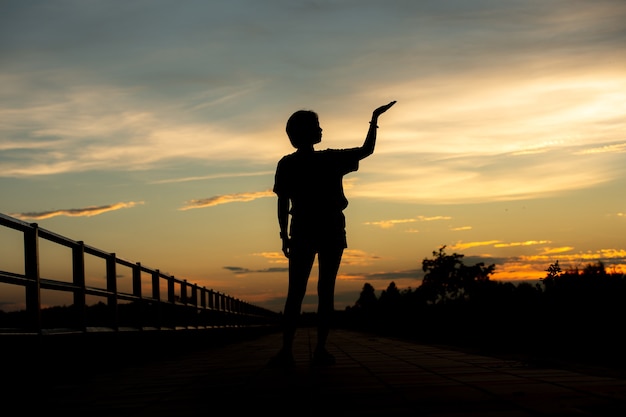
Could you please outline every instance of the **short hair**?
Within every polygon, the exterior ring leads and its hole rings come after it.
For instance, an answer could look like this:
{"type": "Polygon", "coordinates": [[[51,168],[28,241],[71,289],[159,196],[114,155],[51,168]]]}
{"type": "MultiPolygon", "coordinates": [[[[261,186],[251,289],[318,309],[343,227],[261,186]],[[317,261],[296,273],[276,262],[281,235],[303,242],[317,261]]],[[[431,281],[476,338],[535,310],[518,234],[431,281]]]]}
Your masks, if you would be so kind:
{"type": "Polygon", "coordinates": [[[309,139],[311,130],[316,128],[319,122],[318,115],[314,112],[310,110],[298,110],[291,115],[288,120],[286,126],[286,132],[293,147],[299,148],[310,144],[309,139]]]}

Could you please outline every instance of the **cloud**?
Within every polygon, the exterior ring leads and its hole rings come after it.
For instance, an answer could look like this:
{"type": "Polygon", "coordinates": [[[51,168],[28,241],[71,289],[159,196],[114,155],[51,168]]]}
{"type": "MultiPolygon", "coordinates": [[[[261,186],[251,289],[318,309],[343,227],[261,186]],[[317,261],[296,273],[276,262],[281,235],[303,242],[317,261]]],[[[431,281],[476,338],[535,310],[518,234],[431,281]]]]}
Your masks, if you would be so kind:
{"type": "MultiPolygon", "coordinates": [[[[362,266],[370,265],[381,258],[377,255],[369,254],[364,251],[355,249],[345,249],[342,258],[342,264],[345,265],[364,265],[362,266]]],[[[288,260],[282,252],[263,252],[259,253],[255,253],[254,255],[263,257],[271,263],[288,263],[288,260]]]]}
{"type": "Polygon", "coordinates": [[[538,245],[552,243],[548,240],[532,240],[520,242],[510,242],[506,243],[499,240],[490,240],[486,241],[464,242],[460,241],[448,247],[452,250],[463,250],[476,247],[487,246],[492,246],[496,248],[501,248],[518,247],[538,245]]]}
{"type": "Polygon", "coordinates": [[[534,280],[542,278],[546,276],[546,268],[558,260],[563,269],[579,269],[587,264],[598,262],[602,262],[606,267],[608,272],[615,271],[626,271],[626,250],[622,249],[601,249],[593,251],[580,252],[576,253],[571,252],[572,247],[563,247],[561,248],[548,248],[541,253],[536,255],[524,255],[501,259],[497,262],[499,266],[494,274],[494,279],[499,280],[534,280]]]}
{"type": "Polygon", "coordinates": [[[454,244],[449,247],[450,250],[463,250],[476,247],[485,246],[492,246],[501,242],[502,241],[496,240],[488,240],[490,241],[485,241],[465,242],[467,243],[462,242],[458,242],[454,244]]]}
{"type": "Polygon", "coordinates": [[[569,264],[573,267],[577,267],[583,264],[592,263],[600,261],[607,265],[611,265],[622,268],[626,267],[626,250],[622,249],[600,249],[599,250],[565,254],[565,252],[557,255],[553,254],[545,254],[525,256],[520,256],[519,259],[538,264],[546,265],[553,263],[557,260],[563,265],[569,264]]]}
{"type": "Polygon", "coordinates": [[[615,144],[610,144],[599,147],[592,148],[586,149],[579,151],[574,152],[574,155],[594,154],[607,153],[622,153],[626,152],[626,143],[617,143],[615,144]]]}
{"type": "Polygon", "coordinates": [[[366,222],[363,224],[370,225],[379,226],[382,228],[391,228],[397,224],[416,222],[418,220],[414,219],[399,219],[397,220],[386,220],[370,222],[366,222]]]}
{"type": "Polygon", "coordinates": [[[262,257],[269,261],[271,263],[287,264],[288,260],[282,252],[262,252],[260,253],[254,253],[253,255],[262,257]]]}
{"type": "Polygon", "coordinates": [[[258,172],[252,172],[248,173],[244,172],[240,173],[230,173],[216,174],[200,176],[187,177],[171,179],[166,179],[162,180],[152,181],[151,184],[160,184],[177,183],[195,181],[212,180],[216,179],[233,178],[241,177],[258,176],[273,175],[275,171],[262,171],[258,172]]]}
{"type": "Polygon", "coordinates": [[[280,273],[288,271],[288,268],[284,267],[277,267],[261,269],[257,269],[255,270],[243,267],[233,266],[224,266],[223,268],[232,272],[237,275],[243,275],[253,273],[275,273],[279,272],[280,273]]]}
{"type": "Polygon", "coordinates": [[[338,279],[355,281],[353,280],[368,281],[388,281],[411,280],[421,280],[424,274],[421,269],[411,269],[409,270],[378,272],[355,274],[341,274],[338,279]]]}
{"type": "Polygon", "coordinates": [[[225,194],[203,199],[196,199],[188,201],[185,206],[178,209],[182,211],[193,209],[203,208],[236,202],[249,202],[261,198],[272,197],[276,195],[270,190],[265,191],[225,194]]]}
{"type": "Polygon", "coordinates": [[[42,220],[58,216],[79,217],[89,217],[99,215],[108,212],[127,208],[131,208],[137,205],[145,204],[142,200],[138,202],[121,202],[108,205],[98,206],[91,206],[83,208],[65,209],[55,210],[40,212],[34,212],[14,213],[9,215],[22,220],[30,219],[37,220],[42,220]]]}
{"type": "Polygon", "coordinates": [[[352,265],[350,266],[359,265],[365,266],[370,265],[374,262],[380,259],[380,257],[376,255],[366,253],[365,251],[353,249],[345,249],[343,254],[342,261],[342,265],[352,265]]]}
{"type": "Polygon", "coordinates": [[[421,280],[424,276],[424,272],[420,269],[407,269],[409,270],[399,271],[377,272],[367,274],[363,275],[365,280],[378,281],[395,281],[407,279],[421,280]]]}
{"type": "Polygon", "coordinates": [[[547,247],[543,249],[542,255],[551,255],[568,252],[574,250],[574,247],[568,246],[563,246],[565,247],[561,247],[553,248],[547,247]]]}
{"type": "Polygon", "coordinates": [[[420,215],[415,218],[405,219],[395,219],[376,221],[370,222],[366,222],[363,224],[378,226],[382,228],[391,228],[398,224],[411,223],[419,221],[429,221],[448,220],[452,218],[448,216],[433,216],[429,217],[420,215]]]}
{"type": "Polygon", "coordinates": [[[420,221],[430,221],[449,220],[453,218],[449,216],[421,216],[421,215],[416,218],[420,221]]]}
{"type": "MultiPolygon", "coordinates": [[[[468,1],[443,5],[402,2],[383,6],[374,2],[357,7],[352,4],[316,6],[313,15],[303,14],[298,6],[237,7],[227,4],[215,8],[197,3],[175,13],[186,18],[171,22],[171,5],[155,4],[138,15],[132,6],[121,5],[99,14],[84,6],[55,9],[51,20],[43,7],[24,13],[19,6],[2,17],[5,60],[12,63],[0,75],[2,107],[0,111],[0,177],[19,177],[102,170],[157,170],[165,164],[185,164],[188,160],[229,161],[244,166],[252,161],[268,162],[288,146],[284,133],[284,116],[307,96],[311,106],[319,107],[330,147],[337,138],[352,138],[364,114],[384,96],[393,95],[399,104],[381,120],[380,141],[374,158],[366,164],[370,179],[356,186],[350,177],[345,184],[354,196],[389,200],[441,202],[510,200],[540,196],[603,184],[615,177],[617,160],[624,151],[624,92],[623,57],[614,52],[624,41],[621,21],[625,10],[618,2],[577,3],[576,8],[534,4],[530,6],[468,1]],[[91,24],[87,34],[77,22],[91,24]],[[371,24],[348,26],[363,19],[371,24]],[[333,42],[323,42],[323,35],[332,36],[333,42]],[[116,31],[105,30],[115,21],[116,31]]],[[[158,183],[193,181],[208,177],[186,176],[158,183]]],[[[392,227],[382,221],[378,227],[392,227]]]]}
{"type": "Polygon", "coordinates": [[[455,231],[461,231],[472,230],[472,227],[470,226],[462,226],[460,227],[454,227],[450,228],[450,230],[455,231]]]}
{"type": "Polygon", "coordinates": [[[528,240],[530,241],[519,242],[501,243],[497,243],[493,245],[494,247],[499,248],[511,247],[526,246],[527,246],[552,243],[548,240],[542,240],[538,241],[532,240],[528,240]]]}

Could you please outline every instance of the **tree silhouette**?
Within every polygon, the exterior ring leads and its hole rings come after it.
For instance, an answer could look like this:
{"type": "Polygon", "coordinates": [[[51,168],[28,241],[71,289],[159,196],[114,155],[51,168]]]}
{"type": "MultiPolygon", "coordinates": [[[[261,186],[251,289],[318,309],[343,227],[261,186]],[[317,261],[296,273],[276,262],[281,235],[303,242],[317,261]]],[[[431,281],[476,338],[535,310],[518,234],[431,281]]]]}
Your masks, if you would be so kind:
{"type": "Polygon", "coordinates": [[[489,281],[489,276],[495,271],[495,263],[485,267],[483,261],[472,266],[468,266],[464,265],[463,260],[464,255],[455,253],[449,255],[445,253],[446,245],[442,245],[438,251],[432,251],[434,259],[429,259],[425,258],[422,262],[422,269],[425,273],[423,280],[422,285],[426,291],[426,295],[430,302],[436,303],[440,303],[461,298],[469,298],[474,290],[482,283],[489,281]]]}
{"type": "Polygon", "coordinates": [[[373,286],[369,283],[365,283],[360,294],[359,298],[356,302],[356,307],[365,310],[374,310],[376,306],[378,300],[375,294],[375,290],[373,286]]]}
{"type": "Polygon", "coordinates": [[[378,302],[379,308],[383,322],[388,323],[392,323],[396,322],[399,315],[403,314],[402,297],[400,291],[393,280],[389,285],[386,290],[383,290],[378,302]]]}
{"type": "Polygon", "coordinates": [[[603,263],[599,261],[581,268],[562,270],[558,260],[545,270],[548,275],[538,281],[505,282],[489,279],[496,266],[480,263],[470,266],[464,264],[462,254],[446,254],[445,245],[432,253],[434,258],[423,260],[422,266],[425,274],[422,284],[413,290],[400,290],[392,281],[377,300],[373,286],[366,283],[355,306],[347,309],[347,323],[377,334],[397,336],[429,343],[442,343],[481,350],[491,353],[520,354],[525,358],[543,363],[554,363],[568,360],[620,369],[626,374],[626,340],[621,333],[626,318],[626,276],[620,271],[607,272],[603,263]]]}

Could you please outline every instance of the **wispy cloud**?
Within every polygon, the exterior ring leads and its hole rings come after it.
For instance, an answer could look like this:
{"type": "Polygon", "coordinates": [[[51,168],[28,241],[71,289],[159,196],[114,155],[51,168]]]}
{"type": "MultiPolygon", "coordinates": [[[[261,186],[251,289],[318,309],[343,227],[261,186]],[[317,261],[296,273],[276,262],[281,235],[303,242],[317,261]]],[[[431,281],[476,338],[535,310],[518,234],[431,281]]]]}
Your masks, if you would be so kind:
{"type": "MultiPolygon", "coordinates": [[[[345,249],[342,258],[342,264],[354,266],[355,265],[364,265],[362,266],[370,265],[381,257],[364,251],[355,249],[345,249]]],[[[288,263],[287,259],[282,252],[263,252],[259,253],[255,253],[254,255],[263,257],[271,263],[288,263]]]]}
{"type": "Polygon", "coordinates": [[[448,220],[452,218],[448,216],[421,216],[421,215],[414,218],[404,219],[393,219],[368,222],[363,223],[369,225],[378,226],[382,228],[391,228],[398,224],[412,223],[420,221],[421,222],[435,221],[444,220],[448,220]]]}
{"type": "Polygon", "coordinates": [[[542,254],[547,255],[552,255],[562,253],[570,252],[574,250],[574,247],[570,246],[565,246],[561,247],[558,247],[554,248],[548,247],[543,248],[543,250],[542,254]]]}
{"type": "Polygon", "coordinates": [[[127,208],[131,208],[145,203],[142,201],[137,202],[121,202],[108,205],[98,206],[90,206],[82,208],[64,209],[55,210],[40,212],[34,212],[14,213],[10,215],[19,219],[25,220],[29,219],[34,220],[41,220],[59,216],[78,217],[89,217],[99,215],[104,213],[127,208]]]}
{"type": "Polygon", "coordinates": [[[580,252],[573,252],[573,248],[568,246],[557,248],[545,248],[540,254],[532,255],[524,255],[501,259],[498,263],[498,267],[493,278],[497,280],[518,280],[539,279],[546,276],[546,270],[549,265],[554,263],[558,260],[563,269],[579,269],[589,264],[597,262],[602,262],[609,271],[623,272],[626,271],[626,250],[622,249],[601,249],[592,251],[580,252]]]}
{"type": "Polygon", "coordinates": [[[548,240],[532,240],[520,242],[503,242],[499,240],[487,240],[489,241],[484,241],[464,242],[460,241],[448,247],[452,250],[463,250],[476,247],[491,246],[497,248],[522,247],[529,246],[547,244],[552,242],[548,240]]]}
{"type": "Polygon", "coordinates": [[[243,275],[253,273],[268,273],[285,272],[289,269],[286,267],[277,267],[261,269],[251,269],[243,267],[235,266],[224,266],[223,268],[232,272],[237,275],[243,275]]]}
{"type": "Polygon", "coordinates": [[[626,143],[619,143],[615,144],[611,144],[593,148],[585,149],[580,151],[574,152],[574,155],[594,154],[607,153],[622,153],[626,152],[626,143]]]}
{"type": "Polygon", "coordinates": [[[425,216],[419,215],[421,216],[417,216],[417,220],[422,221],[428,221],[426,222],[432,221],[449,220],[453,218],[449,216],[425,216]]]}
{"type": "Polygon", "coordinates": [[[418,220],[414,219],[398,219],[396,220],[386,220],[370,222],[366,222],[363,224],[378,226],[382,228],[391,228],[397,224],[408,223],[416,222],[418,220]]]}
{"type": "Polygon", "coordinates": [[[472,227],[470,226],[462,226],[460,227],[454,227],[450,228],[450,230],[455,231],[463,231],[472,230],[472,227]]]}
{"type": "Polygon", "coordinates": [[[601,249],[594,251],[590,251],[575,253],[562,253],[557,256],[553,253],[543,253],[538,255],[520,256],[518,259],[525,261],[544,265],[546,266],[558,260],[564,267],[568,264],[573,267],[578,267],[582,264],[597,262],[598,261],[618,267],[626,268],[626,249],[619,249],[611,248],[609,249],[601,249]]]}
{"type": "Polygon", "coordinates": [[[230,173],[216,174],[201,176],[197,176],[178,178],[168,179],[153,181],[152,180],[151,184],[159,184],[178,183],[194,181],[211,180],[215,179],[234,178],[240,177],[259,176],[274,174],[274,171],[259,171],[261,172],[239,173],[230,173]]]}
{"type": "Polygon", "coordinates": [[[259,253],[255,253],[252,255],[263,257],[271,263],[286,264],[288,263],[288,260],[282,252],[261,252],[259,253]]]}
{"type": "Polygon", "coordinates": [[[497,243],[493,245],[494,247],[501,248],[510,247],[529,246],[543,244],[548,244],[552,242],[548,240],[538,240],[540,241],[532,240],[528,240],[530,241],[517,242],[501,243],[497,243]]]}
{"type": "Polygon", "coordinates": [[[178,209],[182,211],[193,209],[203,208],[236,202],[249,202],[261,198],[271,197],[276,195],[270,190],[255,192],[237,193],[220,195],[202,199],[194,199],[187,202],[185,206],[178,209]]]}
{"type": "Polygon", "coordinates": [[[365,251],[353,249],[346,249],[343,254],[342,260],[342,264],[354,266],[355,265],[364,265],[362,266],[370,265],[374,262],[380,259],[380,257],[376,255],[365,252],[365,251]]]}
{"type": "Polygon", "coordinates": [[[450,245],[449,249],[452,250],[463,250],[476,247],[487,246],[493,246],[501,242],[502,241],[496,240],[491,240],[487,241],[464,242],[458,242],[452,245],[450,245]]]}
{"type": "Polygon", "coordinates": [[[377,281],[375,282],[384,281],[389,282],[393,281],[397,283],[401,280],[422,280],[424,273],[421,269],[411,269],[409,270],[390,271],[369,273],[353,274],[342,274],[338,279],[355,281],[353,280],[370,281],[377,281]]]}

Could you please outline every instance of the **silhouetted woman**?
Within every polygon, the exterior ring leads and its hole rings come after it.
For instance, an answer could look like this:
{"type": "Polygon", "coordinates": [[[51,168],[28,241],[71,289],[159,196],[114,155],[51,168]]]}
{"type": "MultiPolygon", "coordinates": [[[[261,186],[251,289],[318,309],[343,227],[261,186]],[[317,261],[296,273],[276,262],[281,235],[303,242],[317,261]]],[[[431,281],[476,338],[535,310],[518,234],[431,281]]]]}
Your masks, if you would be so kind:
{"type": "Polygon", "coordinates": [[[287,121],[286,132],[296,151],[283,157],[278,163],[275,178],[274,191],[278,197],[277,213],[283,252],[289,260],[289,275],[288,292],[284,309],[283,347],[270,361],[270,366],[289,367],[294,366],[293,342],[309,277],[316,254],[318,258],[318,322],[317,341],[312,360],[314,365],[333,365],[336,359],[325,349],[334,307],[334,293],[335,283],[343,252],[347,245],[343,210],[347,207],[348,202],[344,194],[342,180],[344,175],[358,170],[360,160],[372,154],[375,147],[379,117],[397,102],[393,101],[374,110],[363,146],[349,149],[337,149],[315,150],[314,145],[321,142],[322,133],[317,114],[308,110],[295,111],[287,121]]]}

